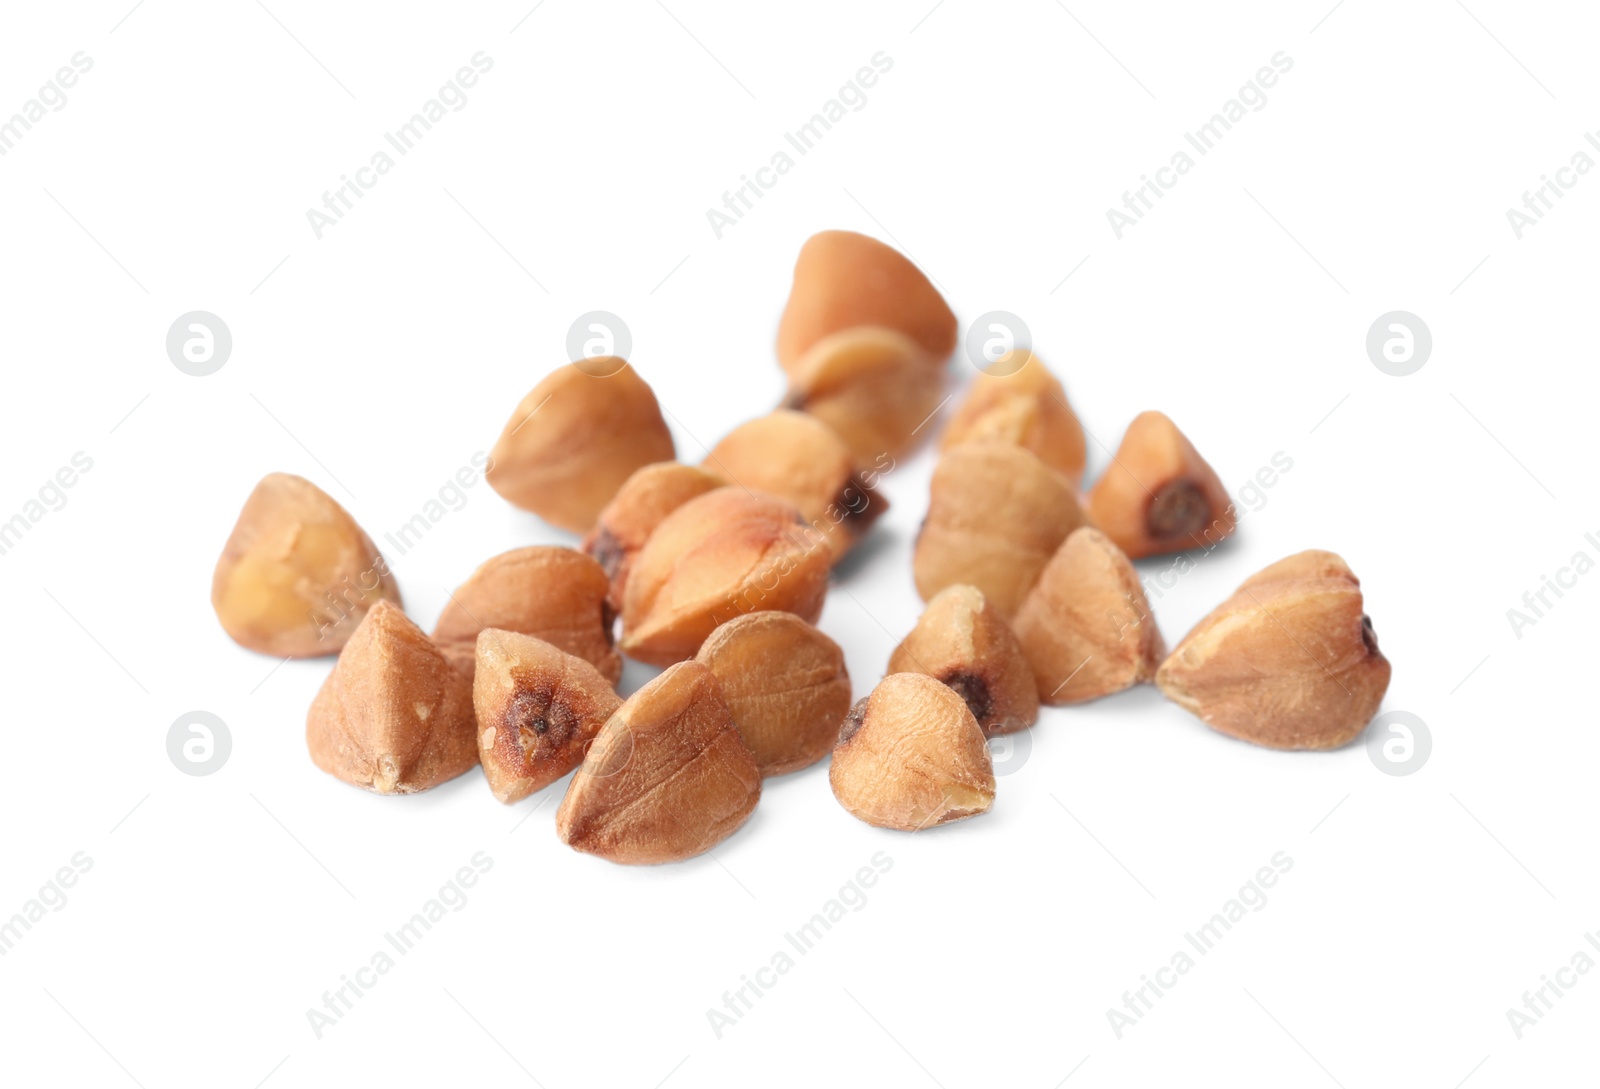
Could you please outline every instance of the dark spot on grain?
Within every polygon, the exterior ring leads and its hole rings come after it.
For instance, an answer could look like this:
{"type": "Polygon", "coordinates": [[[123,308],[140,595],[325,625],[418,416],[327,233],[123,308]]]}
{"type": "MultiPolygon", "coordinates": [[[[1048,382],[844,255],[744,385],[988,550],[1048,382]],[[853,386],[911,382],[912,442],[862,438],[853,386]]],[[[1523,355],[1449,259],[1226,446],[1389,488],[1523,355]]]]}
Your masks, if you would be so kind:
{"type": "Polygon", "coordinates": [[[849,742],[862,726],[867,713],[868,704],[870,697],[862,697],[851,709],[842,723],[838,739],[839,745],[849,742]]]}
{"type": "Polygon", "coordinates": [[[939,679],[958,694],[981,725],[986,723],[993,714],[993,701],[987,681],[983,677],[969,671],[952,671],[939,679]]]}
{"type": "Polygon", "coordinates": [[[868,530],[888,509],[888,501],[872,489],[866,482],[862,473],[858,470],[843,486],[832,502],[841,514],[840,523],[853,538],[863,536],[868,530]]]}
{"type": "Polygon", "coordinates": [[[1186,477],[1165,484],[1153,497],[1147,512],[1147,526],[1151,534],[1158,539],[1170,539],[1192,536],[1207,525],[1213,516],[1210,505],[1199,487],[1186,477]]]}
{"type": "Polygon", "coordinates": [[[1362,620],[1362,638],[1369,655],[1377,656],[1381,654],[1378,644],[1376,633],[1369,616],[1363,615],[1362,620]]]}
{"type": "Polygon", "coordinates": [[[615,580],[625,558],[626,554],[620,542],[610,530],[602,526],[591,543],[585,549],[601,566],[609,580],[615,580]]]}

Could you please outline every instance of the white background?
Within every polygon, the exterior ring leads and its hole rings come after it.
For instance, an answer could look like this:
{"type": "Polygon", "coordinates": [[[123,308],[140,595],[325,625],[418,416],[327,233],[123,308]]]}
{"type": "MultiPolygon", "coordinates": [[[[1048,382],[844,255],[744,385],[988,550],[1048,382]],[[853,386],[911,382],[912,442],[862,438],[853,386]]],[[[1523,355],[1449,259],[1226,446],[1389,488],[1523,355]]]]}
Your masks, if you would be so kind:
{"type": "MultiPolygon", "coordinates": [[[[1599,125],[1592,11],[1494,0],[1204,5],[1016,2],[736,4],[702,0],[355,5],[122,2],[7,6],[0,35],[0,116],[18,108],[80,49],[94,67],[0,162],[4,378],[0,517],[10,518],[79,450],[94,466],[0,563],[7,711],[0,918],[18,910],[79,850],[94,865],[0,962],[0,1068],[7,1083],[163,1086],[405,1084],[1058,1086],[1137,1084],[1515,1086],[1590,1078],[1600,972],[1586,977],[1518,1040],[1505,1014],[1600,931],[1593,658],[1598,575],[1586,576],[1518,639],[1505,614],[1600,531],[1591,478],[1598,174],[1585,177],[1519,241],[1505,215],[1599,125]],[[305,755],[303,715],[330,662],[277,663],[231,644],[208,605],[212,566],[245,495],[267,471],[299,472],[329,490],[381,542],[494,438],[522,394],[563,359],[568,324],[591,308],[623,315],[685,459],[783,394],[772,346],[794,256],[807,234],[839,226],[897,242],[939,282],[964,324],[991,308],[1022,314],[1092,434],[1091,475],[1137,411],[1168,411],[1236,491],[1280,450],[1294,461],[1237,534],[1153,603],[1168,644],[1263,563],[1311,546],[1340,551],[1357,571],[1394,677],[1384,706],[1421,715],[1434,737],[1432,759],[1411,777],[1382,775],[1360,743],[1330,754],[1272,753],[1218,736],[1148,688],[1043,716],[990,815],[913,837],[868,828],[836,805],[823,766],[770,782],[750,823],[707,858],[654,869],[621,868],[565,849],[551,827],[564,782],[511,809],[495,803],[476,772],[418,798],[377,798],[324,776],[305,755]],[[705,214],[880,50],[894,68],[742,221],[716,238],[705,214]],[[317,240],[305,215],[481,49],[494,68],[338,225],[317,240]],[[479,850],[494,862],[469,897],[319,1040],[305,1016],[479,850]],[[1121,241],[1105,215],[1281,49],[1294,69],[1121,241]],[[1279,850],[1294,866],[1254,912],[1120,1040],[1106,1016],[1279,850]],[[894,865],[853,912],[719,1040],[706,1016],[879,851],[894,865]],[[1433,329],[1433,358],[1411,378],[1380,374],[1363,345],[1377,315],[1412,310],[1433,329]],[[168,325],[199,308],[228,322],[234,354],[214,377],[188,378],[166,359],[168,325]],[[181,775],[165,752],[169,724],[197,708],[227,721],[234,751],[214,776],[181,775]]],[[[844,645],[861,696],[919,613],[909,562],[932,461],[925,450],[885,481],[894,509],[830,595],[821,626],[844,645]]],[[[476,563],[509,547],[568,538],[479,486],[395,567],[411,615],[426,628],[476,563]]]]}

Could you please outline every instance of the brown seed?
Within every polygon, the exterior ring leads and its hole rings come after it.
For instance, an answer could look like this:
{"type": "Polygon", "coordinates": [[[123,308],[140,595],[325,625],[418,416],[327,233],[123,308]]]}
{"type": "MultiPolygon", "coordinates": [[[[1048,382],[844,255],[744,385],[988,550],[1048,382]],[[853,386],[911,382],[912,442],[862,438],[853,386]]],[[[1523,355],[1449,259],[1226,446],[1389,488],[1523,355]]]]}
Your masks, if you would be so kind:
{"type": "Polygon", "coordinates": [[[606,600],[609,584],[597,560],[571,549],[557,546],[533,546],[505,552],[483,563],[450,597],[435,628],[432,638],[470,679],[473,673],[478,633],[488,627],[533,636],[590,662],[614,686],[621,677],[622,662],[613,644],[614,613],[606,600]]]}
{"type": "Polygon", "coordinates": [[[991,757],[981,728],[961,697],[945,684],[916,672],[887,675],[872,693],[854,706],[841,729],[830,767],[830,781],[837,799],[853,816],[878,827],[912,831],[977,815],[991,809],[996,789],[991,757]]]}
{"type": "Polygon", "coordinates": [[[307,480],[290,474],[274,473],[262,478],[246,501],[215,568],[211,603],[227,635],[248,649],[280,657],[310,657],[338,653],[370,608],[380,599],[400,603],[398,587],[382,556],[356,522],[336,501],[307,480]]]}
{"type": "Polygon", "coordinates": [[[667,461],[644,466],[633,473],[601,512],[595,525],[583,542],[583,550],[599,562],[610,580],[608,599],[614,611],[620,613],[623,603],[627,576],[633,560],[656,527],[667,515],[687,501],[729,483],[722,476],[708,469],[667,461]]]}
{"type": "Polygon", "coordinates": [[[1092,523],[1106,533],[1132,558],[1195,548],[1211,548],[1235,531],[1235,509],[1217,475],[1167,416],[1150,410],[1139,415],[1129,427],[1113,461],[1089,493],[1087,510],[1092,523]]]}
{"type": "Polygon", "coordinates": [[[1086,527],[1074,531],[1056,553],[1017,614],[1015,625],[1020,643],[1031,664],[1041,699],[1051,705],[1078,703],[1102,697],[1151,680],[1166,650],[1138,576],[1125,554],[1102,532],[1086,527]]]}
{"type": "Polygon", "coordinates": [[[466,772],[478,763],[471,681],[395,605],[382,600],[372,607],[350,638],[308,711],[306,733],[311,759],[321,769],[346,782],[380,794],[407,794],[426,790],[466,772]]]}
{"type": "Polygon", "coordinates": [[[893,467],[893,460],[905,453],[933,431],[928,422],[941,403],[946,375],[942,367],[933,365],[915,342],[891,329],[871,327],[846,329],[818,341],[791,369],[790,387],[783,406],[800,410],[823,421],[842,438],[857,465],[884,472],[893,467]]]}
{"type": "Polygon", "coordinates": [[[1012,616],[1062,541],[1086,521],[1074,494],[1062,477],[1025,449],[1006,443],[986,441],[958,445],[943,454],[933,474],[928,514],[916,541],[913,565],[917,589],[926,602],[947,586],[964,583],[976,586],[1003,616],[1012,616]]]}
{"type": "Polygon", "coordinates": [[[620,863],[651,864],[692,858],[722,842],[746,820],[760,798],[761,778],[755,759],[741,737],[711,671],[697,662],[683,662],[671,667],[628,699],[605,724],[571,783],[557,813],[557,833],[570,847],[620,863]]]}
{"type": "Polygon", "coordinates": [[[701,647],[696,659],[715,674],[740,732],[764,776],[785,774],[811,765],[830,752],[851,702],[851,685],[842,651],[837,643],[800,618],[785,612],[762,611],[741,616],[717,628],[701,647]]]}
{"type": "Polygon", "coordinates": [[[492,451],[485,479],[510,503],[531,511],[560,528],[584,534],[630,475],[644,465],[674,458],[673,442],[652,389],[631,368],[617,360],[603,359],[558,368],[532,389],[517,407],[492,451]],[[606,373],[612,365],[621,366],[613,373],[606,373]]]}
{"type": "Polygon", "coordinates": [[[1335,553],[1322,550],[1305,550],[1268,565],[1245,580],[1235,593],[1260,585],[1294,579],[1317,579],[1328,578],[1345,579],[1360,584],[1342,557],[1335,553]]]}
{"type": "Polygon", "coordinates": [[[711,450],[701,468],[719,471],[742,487],[769,494],[793,505],[812,526],[827,536],[836,558],[845,555],[888,508],[888,500],[869,486],[854,465],[850,451],[830,427],[808,414],[780,409],[737,427],[711,450]]]}
{"type": "Polygon", "coordinates": [[[888,673],[922,673],[945,683],[961,696],[988,737],[1027,728],[1037,720],[1039,701],[1033,672],[1010,625],[975,586],[953,584],[932,598],[912,632],[897,646],[889,661],[888,673]]]}
{"type": "Polygon", "coordinates": [[[1335,749],[1358,737],[1375,715],[1392,675],[1365,609],[1359,582],[1337,554],[1311,550],[1284,559],[1251,577],[1195,627],[1161,666],[1155,681],[1167,696],[1222,733],[1273,749],[1335,749]]]}
{"type": "Polygon", "coordinates": [[[951,355],[957,340],[957,320],[940,294],[916,266],[896,250],[872,238],[852,232],[835,230],[814,234],[802,247],[795,268],[792,289],[780,322],[777,351],[780,363],[788,370],[818,341],[828,335],[857,326],[875,325],[897,330],[918,343],[925,355],[940,364],[951,355]]]}
{"type": "Polygon", "coordinates": [[[980,372],[942,434],[941,449],[947,449],[965,442],[988,440],[1006,441],[1025,448],[1066,477],[1075,488],[1083,476],[1086,453],[1085,433],[1060,383],[1037,356],[1021,348],[999,360],[989,372],[980,372]]]}
{"type": "Polygon", "coordinates": [[[581,763],[589,744],[622,702],[607,680],[590,663],[532,636],[486,628],[477,638],[473,699],[477,722],[479,755],[492,792],[502,803],[513,804],[559,779],[581,763]]]}
{"type": "Polygon", "coordinates": [[[712,491],[685,504],[664,519],[635,559],[626,588],[621,649],[633,659],[664,666],[693,657],[716,626],[745,613],[761,610],[789,611],[812,623],[818,618],[826,592],[832,556],[826,537],[805,524],[796,508],[775,499],[731,487],[712,491]]]}

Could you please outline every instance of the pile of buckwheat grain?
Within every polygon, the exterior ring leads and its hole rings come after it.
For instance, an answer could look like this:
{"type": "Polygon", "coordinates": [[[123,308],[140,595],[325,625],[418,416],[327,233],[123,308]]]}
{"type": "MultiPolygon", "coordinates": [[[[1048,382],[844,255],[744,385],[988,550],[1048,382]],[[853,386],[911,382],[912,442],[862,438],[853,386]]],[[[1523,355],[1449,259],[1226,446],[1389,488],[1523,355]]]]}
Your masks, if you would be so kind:
{"type": "Polygon", "coordinates": [[[1353,740],[1373,718],[1390,680],[1355,577],[1335,553],[1302,551],[1255,573],[1168,653],[1130,559],[1212,546],[1235,530],[1234,510],[1217,475],[1170,419],[1152,410],[1134,419],[1105,473],[1084,493],[1085,435],[1059,381],[1031,351],[1018,349],[983,368],[946,424],[911,571],[926,609],[870,693],[856,702],[840,647],[816,628],[834,565],[864,538],[888,505],[878,478],[923,438],[942,402],[958,321],[935,287],[900,252],[859,234],[829,230],[805,242],[778,332],[777,355],[790,387],[780,408],[734,427],[699,465],[681,464],[653,391],[622,358],[585,358],[549,374],[517,406],[491,454],[485,478],[508,501],[584,538],[581,548],[523,547],[489,559],[456,590],[430,637],[406,616],[389,567],[354,519],[322,490],[300,477],[272,473],[249,496],[215,570],[212,603],[225,631],[243,647],[281,657],[339,656],[306,717],[311,759],[334,777],[383,795],[420,792],[481,766],[493,796],[511,805],[577,769],[556,817],[558,835],[573,848],[627,864],[688,859],[722,842],[754,811],[765,776],[796,772],[832,754],[829,779],[839,803],[865,823],[910,831],[987,812],[996,792],[987,738],[1033,726],[1041,705],[1079,704],[1152,680],[1171,699],[1222,733],[1277,749],[1332,749],[1353,740]],[[625,701],[616,692],[624,656],[665,669],[625,701]]]}

